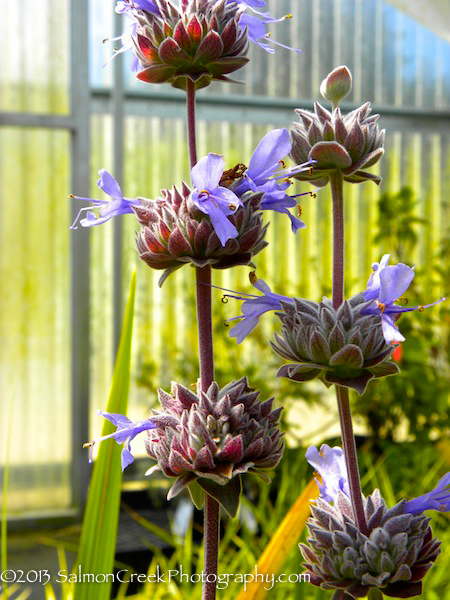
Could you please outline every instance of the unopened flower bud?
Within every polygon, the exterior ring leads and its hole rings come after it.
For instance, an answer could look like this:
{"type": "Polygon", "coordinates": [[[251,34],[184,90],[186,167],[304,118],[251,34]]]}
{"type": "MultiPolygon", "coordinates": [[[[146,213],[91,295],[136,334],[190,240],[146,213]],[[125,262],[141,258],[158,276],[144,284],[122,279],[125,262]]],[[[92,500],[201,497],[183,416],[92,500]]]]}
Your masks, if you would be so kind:
{"type": "Polygon", "coordinates": [[[323,82],[321,88],[322,94],[333,102],[334,108],[332,113],[316,102],[314,112],[302,109],[296,109],[300,122],[294,123],[291,131],[292,141],[291,158],[299,165],[311,160],[312,165],[309,171],[303,171],[294,175],[296,179],[309,182],[318,187],[326,185],[332,172],[340,171],[345,181],[352,183],[359,183],[370,180],[378,184],[382,181],[380,176],[362,170],[376,164],[384,154],[385,131],[379,129],[378,123],[379,115],[371,115],[371,104],[366,103],[344,116],[337,104],[351,89],[351,75],[346,67],[340,67],[331,73],[323,82]],[[341,75],[334,76],[335,71],[341,75]],[[345,68],[346,75],[342,74],[345,68]]]}
{"type": "Polygon", "coordinates": [[[346,66],[340,66],[333,70],[322,82],[320,88],[320,92],[323,98],[330,101],[334,107],[338,106],[340,101],[348,95],[352,88],[352,74],[346,66]]]}

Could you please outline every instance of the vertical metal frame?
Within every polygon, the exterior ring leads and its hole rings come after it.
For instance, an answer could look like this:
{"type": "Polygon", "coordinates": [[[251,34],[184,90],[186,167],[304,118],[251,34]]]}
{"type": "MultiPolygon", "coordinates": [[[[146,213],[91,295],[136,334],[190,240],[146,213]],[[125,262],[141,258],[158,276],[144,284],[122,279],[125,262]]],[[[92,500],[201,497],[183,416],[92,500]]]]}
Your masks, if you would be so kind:
{"type": "MultiPolygon", "coordinates": [[[[90,262],[89,229],[79,228],[71,237],[71,355],[72,367],[71,371],[72,435],[72,467],[71,471],[72,505],[80,514],[84,506],[89,479],[89,466],[86,455],[86,451],[82,449],[82,443],[89,440],[89,406],[90,376],[89,362],[90,348],[90,301],[89,270],[90,262]]],[[[70,0],[70,107],[73,124],[71,139],[71,189],[81,196],[89,198],[90,186],[90,100],[88,46],[88,0],[70,0]]],[[[72,211],[74,219],[78,209],[73,202],[72,211]]]]}
{"type": "MultiPolygon", "coordinates": [[[[113,173],[123,192],[124,180],[124,84],[123,53],[114,58],[113,81],[111,93],[111,111],[113,123],[113,173]]],[[[114,360],[119,345],[122,323],[122,313],[123,239],[123,219],[114,219],[113,246],[113,358],[114,360]]],[[[114,37],[120,37],[123,31],[124,24],[122,15],[114,13],[114,37]]],[[[114,10],[116,2],[112,1],[112,10],[114,10]]]]}

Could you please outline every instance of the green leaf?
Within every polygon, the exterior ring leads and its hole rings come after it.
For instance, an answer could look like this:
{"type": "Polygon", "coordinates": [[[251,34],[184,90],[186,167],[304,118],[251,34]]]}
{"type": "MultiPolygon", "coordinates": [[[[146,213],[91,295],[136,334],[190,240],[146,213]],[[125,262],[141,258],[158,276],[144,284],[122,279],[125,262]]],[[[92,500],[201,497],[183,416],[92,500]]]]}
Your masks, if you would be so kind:
{"type": "MultiPolygon", "coordinates": [[[[112,438],[101,443],[97,459],[93,470],[82,528],[78,554],[74,572],[78,574],[80,569],[82,574],[102,575],[112,573],[113,569],[119,516],[122,475],[121,468],[121,447],[112,438]]],[[[125,414],[127,409],[130,375],[131,347],[136,283],[135,272],[131,281],[129,298],[126,309],[107,408],[108,412],[125,414]]],[[[111,593],[111,581],[103,583],[86,582],[77,581],[74,586],[74,600],[109,600],[111,593]]],[[[101,435],[106,435],[116,430],[110,422],[105,420],[101,435]]]]}
{"type": "Polygon", "coordinates": [[[229,516],[233,518],[236,516],[239,505],[240,495],[242,491],[242,482],[239,474],[231,479],[231,481],[225,485],[218,484],[208,479],[202,478],[197,480],[198,484],[207,493],[219,502],[229,516]]]}
{"type": "Polygon", "coordinates": [[[201,486],[196,482],[198,481],[194,481],[188,485],[187,488],[189,492],[192,502],[199,511],[203,508],[205,495],[204,491],[201,486]]]}

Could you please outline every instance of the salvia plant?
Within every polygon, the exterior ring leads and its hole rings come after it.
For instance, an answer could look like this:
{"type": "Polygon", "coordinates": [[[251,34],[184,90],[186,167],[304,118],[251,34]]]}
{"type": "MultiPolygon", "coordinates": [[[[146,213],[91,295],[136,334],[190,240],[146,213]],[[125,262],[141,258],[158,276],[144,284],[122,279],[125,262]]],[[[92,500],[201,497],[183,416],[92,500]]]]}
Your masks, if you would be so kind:
{"type": "Polygon", "coordinates": [[[422,580],[438,556],[440,542],[434,538],[425,510],[450,510],[450,473],[444,476],[433,491],[389,508],[377,489],[366,497],[362,494],[348,392],[350,388],[362,394],[371,380],[396,374],[400,370],[391,357],[396,345],[405,340],[396,323],[404,312],[423,311],[428,305],[407,307],[404,296],[413,278],[415,269],[405,264],[389,265],[389,253],[373,264],[367,288],[352,298],[344,299],[344,183],[381,182],[380,177],[364,171],[383,157],[385,132],[378,127],[378,115],[371,115],[370,102],[344,115],[338,104],[351,92],[352,76],[345,65],[327,75],[319,90],[332,109],[316,104],[313,112],[298,108],[298,123],[268,132],[242,164],[228,165],[225,157],[212,153],[198,159],[196,140],[196,92],[214,81],[230,81],[228,75],[245,66],[250,42],[271,53],[275,50],[266,26],[281,20],[265,11],[265,0],[181,0],[178,4],[165,0],[119,0],[115,9],[128,21],[117,53],[130,51],[132,69],[141,82],[171,85],[186,92],[188,149],[191,169],[189,182],[177,181],[156,198],[125,198],[116,179],[102,168],[97,186],[111,197],[110,201],[73,197],[91,203],[81,210],[72,228],[97,226],[118,215],[134,214],[141,228],[135,240],[139,256],[150,268],[162,270],[161,285],[172,272],[188,264],[195,270],[200,373],[196,390],[174,382],[170,391],[157,391],[161,407],[147,419],[133,423],[126,416],[97,411],[116,426],[116,432],[86,444],[91,446],[107,437],[123,445],[122,470],[132,462],[131,442],[137,435],[146,434],[146,449],[153,463],[146,474],[159,470],[174,482],[167,498],[171,499],[186,488],[196,506],[204,509],[204,600],[216,598],[220,506],[233,518],[237,513],[243,477],[253,474],[269,482],[268,472],[278,465],[285,445],[279,423],[281,407],[273,411],[271,398],[263,402],[242,373],[226,384],[215,382],[211,311],[211,269],[226,269],[240,264],[255,267],[253,260],[267,245],[265,211],[286,213],[294,235],[306,226],[291,210],[297,205],[296,195],[289,193],[294,179],[331,187],[333,223],[332,297],[317,301],[279,295],[253,273],[250,278],[258,294],[245,294],[226,290],[226,296],[242,301],[242,311],[229,333],[240,344],[267,311],[274,310],[282,324],[270,347],[285,361],[276,374],[298,383],[317,378],[328,387],[335,386],[342,433],[342,447],[309,448],[305,457],[316,470],[320,496],[312,505],[307,543],[300,546],[312,584],[334,591],[334,600],[366,597],[408,597],[421,594],[422,580]]]}

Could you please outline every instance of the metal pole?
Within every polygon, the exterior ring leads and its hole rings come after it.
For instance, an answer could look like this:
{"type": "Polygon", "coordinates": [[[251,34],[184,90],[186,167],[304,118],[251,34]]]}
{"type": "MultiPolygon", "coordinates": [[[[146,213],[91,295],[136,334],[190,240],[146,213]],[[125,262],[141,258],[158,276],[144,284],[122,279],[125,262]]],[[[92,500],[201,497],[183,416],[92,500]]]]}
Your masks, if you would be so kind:
{"type": "MultiPolygon", "coordinates": [[[[124,180],[124,157],[123,144],[124,122],[124,108],[123,104],[124,96],[123,54],[119,54],[114,60],[113,83],[111,98],[111,110],[113,122],[113,170],[114,176],[123,190],[124,180]]],[[[113,361],[115,358],[120,339],[123,314],[122,300],[123,252],[123,222],[121,218],[113,219],[113,340],[113,361]]],[[[120,14],[115,14],[114,23],[114,36],[121,36],[123,29],[123,20],[120,14]]]]}
{"type": "MultiPolygon", "coordinates": [[[[72,495],[72,505],[81,512],[84,506],[89,479],[89,468],[86,451],[82,449],[82,443],[89,440],[89,358],[90,354],[89,299],[89,230],[80,228],[75,232],[71,232],[71,349],[72,371],[71,391],[72,413],[72,466],[71,473],[72,495]]],[[[89,177],[90,173],[89,166],[90,141],[89,137],[90,113],[90,101],[88,59],[88,0],[70,0],[70,95],[71,119],[74,124],[71,139],[71,191],[88,198],[90,191],[89,177]]],[[[79,207],[72,203],[71,210],[73,220],[79,207]]]]}

